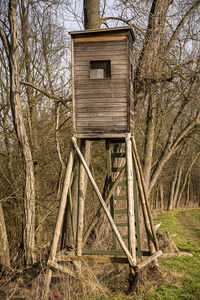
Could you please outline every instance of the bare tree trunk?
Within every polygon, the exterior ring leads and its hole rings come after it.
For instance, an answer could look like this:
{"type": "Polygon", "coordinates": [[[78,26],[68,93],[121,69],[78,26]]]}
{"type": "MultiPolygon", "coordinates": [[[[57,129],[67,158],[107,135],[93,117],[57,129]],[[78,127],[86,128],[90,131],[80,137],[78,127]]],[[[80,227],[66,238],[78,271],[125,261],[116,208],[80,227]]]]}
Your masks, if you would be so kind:
{"type": "Polygon", "coordinates": [[[176,208],[178,196],[179,194],[181,179],[182,174],[183,170],[183,166],[182,164],[179,168],[178,173],[176,185],[174,196],[174,200],[173,201],[175,205],[176,208]]]}
{"type": "Polygon", "coordinates": [[[100,9],[99,0],[84,0],[84,28],[86,29],[90,29],[99,28],[100,26],[100,9]]]}
{"type": "Polygon", "coordinates": [[[10,43],[4,31],[0,27],[0,35],[7,53],[9,63],[10,75],[10,100],[12,113],[16,134],[19,141],[22,152],[24,158],[25,174],[25,197],[24,201],[25,217],[26,221],[24,233],[25,251],[25,258],[27,264],[31,264],[35,262],[35,184],[34,169],[31,150],[25,126],[22,109],[20,94],[19,74],[18,67],[18,32],[17,27],[16,12],[18,4],[18,0],[10,0],[9,5],[10,40],[10,43]]]}
{"type": "Polygon", "coordinates": [[[172,183],[171,184],[170,195],[168,205],[168,210],[170,211],[174,209],[175,205],[173,199],[174,201],[175,186],[177,180],[178,172],[178,168],[176,168],[172,183]]]}
{"type": "Polygon", "coordinates": [[[188,178],[188,177],[190,174],[192,168],[195,162],[199,156],[200,154],[200,152],[198,152],[194,158],[187,172],[186,173],[184,180],[183,185],[179,194],[176,204],[176,208],[178,208],[181,200],[182,195],[186,185],[188,178]]]}
{"type": "Polygon", "coordinates": [[[153,154],[154,141],[155,127],[155,118],[156,106],[155,99],[154,95],[150,95],[150,99],[149,99],[146,125],[145,144],[145,148],[144,153],[145,151],[144,158],[144,168],[143,168],[145,184],[147,188],[147,192],[149,186],[151,175],[152,160],[153,154]]]}
{"type": "Polygon", "coordinates": [[[187,188],[187,189],[186,199],[185,204],[186,209],[188,205],[190,200],[191,195],[190,190],[191,176],[191,171],[188,177],[187,188]]]}
{"type": "Polygon", "coordinates": [[[1,244],[0,251],[0,264],[7,267],[10,267],[10,263],[9,246],[7,236],[6,228],[3,211],[2,206],[0,201],[0,246],[1,244]]]}
{"type": "MultiPolygon", "coordinates": [[[[24,57],[25,68],[26,74],[26,80],[27,82],[31,82],[31,69],[30,58],[28,42],[29,38],[28,31],[28,19],[29,3],[28,3],[26,8],[25,5],[24,0],[21,0],[21,23],[22,41],[24,57]]],[[[36,136],[34,133],[33,127],[35,116],[34,101],[34,97],[33,90],[30,86],[26,86],[26,90],[28,102],[27,111],[28,118],[29,132],[30,145],[32,149],[32,153],[35,148],[36,142],[36,136]]],[[[34,153],[33,156],[34,158],[34,153]]]]}
{"type": "Polygon", "coordinates": [[[160,208],[162,212],[164,209],[164,193],[163,184],[161,180],[160,185],[159,191],[160,199],[160,208]]]}

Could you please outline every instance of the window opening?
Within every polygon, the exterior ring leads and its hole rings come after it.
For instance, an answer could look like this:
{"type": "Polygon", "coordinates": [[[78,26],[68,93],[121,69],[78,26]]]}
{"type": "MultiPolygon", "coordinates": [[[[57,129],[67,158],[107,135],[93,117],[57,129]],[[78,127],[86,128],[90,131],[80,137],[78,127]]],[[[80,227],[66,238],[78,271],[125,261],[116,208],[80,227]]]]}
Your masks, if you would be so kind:
{"type": "Polygon", "coordinates": [[[111,78],[111,61],[109,60],[105,60],[107,61],[90,61],[90,79],[100,79],[111,78]]]}

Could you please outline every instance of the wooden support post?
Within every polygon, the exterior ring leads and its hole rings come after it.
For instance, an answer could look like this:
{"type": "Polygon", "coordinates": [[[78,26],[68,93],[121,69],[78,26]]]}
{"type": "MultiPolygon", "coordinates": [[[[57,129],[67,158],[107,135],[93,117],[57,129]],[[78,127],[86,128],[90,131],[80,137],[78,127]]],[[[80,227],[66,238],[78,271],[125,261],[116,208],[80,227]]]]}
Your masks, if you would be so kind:
{"type": "MultiPolygon", "coordinates": [[[[79,189],[78,208],[78,215],[77,234],[77,254],[78,256],[82,256],[82,240],[83,236],[84,218],[84,213],[85,195],[85,170],[83,165],[80,161],[79,178],[79,189]]],[[[85,140],[82,140],[82,149],[85,154],[85,140]]]]}
{"type": "MultiPolygon", "coordinates": [[[[63,190],[61,198],[61,200],[58,212],[57,221],[55,228],[54,233],[53,239],[47,265],[49,261],[54,262],[55,260],[59,239],[61,232],[62,225],[65,209],[66,208],[67,196],[70,183],[71,176],[74,160],[74,151],[73,147],[71,147],[65,176],[63,190]]],[[[50,268],[48,268],[46,274],[44,285],[43,294],[41,299],[48,299],[48,295],[50,283],[51,282],[52,272],[50,268]]]]}
{"type": "Polygon", "coordinates": [[[155,246],[154,248],[152,233],[150,224],[149,220],[146,206],[146,202],[144,194],[144,191],[142,187],[141,179],[137,162],[136,163],[136,159],[134,151],[133,150],[133,155],[135,167],[137,178],[140,195],[141,199],[141,203],[144,220],[146,232],[147,234],[147,239],[150,252],[152,255],[155,251],[155,246]]]}
{"type": "Polygon", "coordinates": [[[72,141],[75,149],[76,150],[81,161],[92,184],[94,189],[103,208],[111,226],[111,227],[115,234],[118,240],[120,245],[123,250],[129,261],[129,264],[133,267],[135,266],[135,262],[132,257],[121,236],[116,226],[108,208],[98,188],[90,171],[80,150],[74,137],[72,137],[72,141]]]}
{"type": "Polygon", "coordinates": [[[137,242],[136,246],[137,250],[137,255],[140,260],[142,260],[141,244],[141,240],[140,223],[139,209],[138,200],[138,187],[136,178],[135,169],[134,170],[134,197],[135,213],[136,230],[137,242]]]}
{"type": "Polygon", "coordinates": [[[138,155],[135,140],[133,135],[132,138],[133,155],[137,173],[137,177],[139,182],[139,185],[143,199],[142,201],[144,202],[146,209],[146,211],[145,216],[147,213],[147,216],[148,220],[146,220],[150,225],[150,227],[152,234],[155,247],[156,251],[160,250],[159,249],[159,246],[156,234],[154,227],[150,209],[148,203],[148,198],[145,184],[143,174],[141,165],[140,160],[138,155]]]}
{"type": "Polygon", "coordinates": [[[133,259],[134,263],[135,266],[136,264],[136,247],[135,228],[135,222],[134,203],[134,194],[133,175],[133,166],[132,155],[131,138],[131,134],[128,133],[126,136],[126,151],[127,179],[127,184],[128,210],[128,238],[129,250],[133,259]]]}

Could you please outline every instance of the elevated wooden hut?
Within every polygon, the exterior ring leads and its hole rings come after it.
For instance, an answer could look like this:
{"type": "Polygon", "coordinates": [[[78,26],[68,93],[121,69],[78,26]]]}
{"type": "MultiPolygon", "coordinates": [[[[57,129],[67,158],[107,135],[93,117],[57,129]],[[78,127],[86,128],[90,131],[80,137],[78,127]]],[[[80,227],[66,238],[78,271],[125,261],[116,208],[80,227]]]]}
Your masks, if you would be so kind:
{"type": "MultiPolygon", "coordinates": [[[[47,264],[48,265],[44,291],[47,300],[52,273],[50,267],[65,273],[73,277],[77,277],[68,267],[57,262],[77,261],[82,262],[81,255],[85,260],[97,262],[128,263],[130,267],[130,293],[134,292],[138,281],[140,271],[149,263],[156,260],[162,253],[159,248],[149,206],[140,162],[134,138],[131,134],[134,122],[133,103],[133,56],[132,52],[134,37],[131,27],[124,27],[120,28],[102,29],[71,32],[72,41],[73,113],[73,121],[75,133],[72,139],[72,145],[69,156],[61,200],[50,253],[47,264]],[[85,171],[88,176],[113,231],[113,249],[84,249],[87,240],[97,222],[100,212],[100,207],[83,235],[85,195],[85,171]],[[88,149],[86,139],[95,139],[101,138],[106,140],[107,166],[107,198],[103,198],[84,157],[84,150],[82,154],[81,149],[88,149]],[[66,228],[63,224],[65,215],[69,216],[66,207],[72,207],[73,196],[72,191],[72,186],[74,175],[77,170],[79,175],[79,188],[77,226],[77,234],[74,234],[74,247],[72,251],[65,249],[57,253],[62,227],[64,237],[66,228]],[[147,236],[149,251],[142,250],[140,240],[140,221],[138,203],[141,199],[141,205],[147,236]],[[80,161],[80,168],[76,168],[75,151],[80,161]],[[81,148],[78,147],[76,136],[81,140],[81,148]],[[121,191],[120,195],[115,193],[118,187],[121,191]],[[142,261],[145,255],[150,256],[142,261]],[[119,158],[122,163],[118,166],[119,158]],[[138,200],[138,189],[140,196],[138,200]],[[126,168],[126,177],[124,174],[126,168]],[[108,206],[110,203],[110,211],[108,206]]],[[[71,210],[71,219],[73,219],[73,210],[71,210]]],[[[72,232],[74,230],[72,221],[72,232]]],[[[80,274],[78,278],[83,278],[80,274]]]]}
{"type": "Polygon", "coordinates": [[[78,138],[100,138],[125,137],[125,133],[131,132],[133,125],[133,89],[132,85],[133,69],[133,56],[132,51],[134,39],[134,34],[131,27],[122,27],[118,28],[100,29],[69,32],[72,38],[72,71],[73,103],[73,121],[75,133],[78,138]]]}

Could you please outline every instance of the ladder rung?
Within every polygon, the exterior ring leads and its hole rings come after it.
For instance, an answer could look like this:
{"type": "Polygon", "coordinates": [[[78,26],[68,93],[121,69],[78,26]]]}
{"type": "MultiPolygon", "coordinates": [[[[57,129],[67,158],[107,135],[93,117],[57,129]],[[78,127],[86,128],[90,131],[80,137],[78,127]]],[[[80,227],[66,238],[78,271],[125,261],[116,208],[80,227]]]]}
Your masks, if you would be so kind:
{"type": "Polygon", "coordinates": [[[112,167],[112,172],[120,172],[123,168],[124,167],[112,167]]]}
{"type": "Polygon", "coordinates": [[[127,200],[127,196],[113,196],[113,200],[127,200]]]}
{"type": "Polygon", "coordinates": [[[115,214],[127,214],[127,208],[125,209],[115,209],[115,212],[114,210],[115,214]]]}
{"type": "Polygon", "coordinates": [[[128,225],[128,223],[116,223],[116,226],[120,227],[124,227],[128,225]]]}
{"type": "Polygon", "coordinates": [[[126,153],[112,153],[111,156],[113,158],[117,158],[126,157],[126,153]]]}

